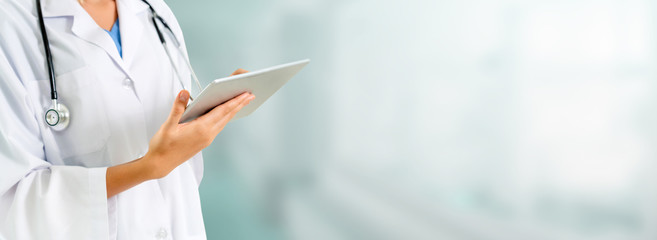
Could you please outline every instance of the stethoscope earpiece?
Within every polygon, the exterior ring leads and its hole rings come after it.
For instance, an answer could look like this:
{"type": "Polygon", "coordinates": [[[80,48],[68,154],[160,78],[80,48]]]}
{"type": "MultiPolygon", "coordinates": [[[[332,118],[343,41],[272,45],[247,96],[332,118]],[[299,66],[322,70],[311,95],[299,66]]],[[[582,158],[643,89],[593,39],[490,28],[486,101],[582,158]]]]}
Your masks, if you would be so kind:
{"type": "Polygon", "coordinates": [[[56,101],[53,101],[53,105],[46,111],[45,116],[45,121],[52,129],[56,131],[60,131],[66,129],[70,122],[70,114],[69,110],[65,105],[57,103],[56,101]]]}

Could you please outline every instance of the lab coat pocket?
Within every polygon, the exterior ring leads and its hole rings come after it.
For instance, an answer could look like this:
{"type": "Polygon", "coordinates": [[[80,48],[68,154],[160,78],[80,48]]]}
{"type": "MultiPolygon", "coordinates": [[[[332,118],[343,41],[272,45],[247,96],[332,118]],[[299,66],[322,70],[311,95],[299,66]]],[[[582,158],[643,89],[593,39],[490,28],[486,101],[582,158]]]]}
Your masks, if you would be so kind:
{"type": "MultiPolygon", "coordinates": [[[[98,167],[107,166],[111,162],[107,159],[106,146],[110,133],[106,113],[103,109],[104,96],[99,89],[98,79],[89,67],[83,67],[57,76],[57,89],[60,103],[66,105],[70,112],[70,122],[67,128],[60,131],[56,131],[49,127],[45,128],[51,131],[61,158],[64,164],[91,167],[98,167]]],[[[43,115],[50,105],[50,86],[48,80],[37,80],[41,95],[39,99],[42,105],[43,115]]],[[[41,123],[45,125],[45,120],[42,116],[41,123]]]]}

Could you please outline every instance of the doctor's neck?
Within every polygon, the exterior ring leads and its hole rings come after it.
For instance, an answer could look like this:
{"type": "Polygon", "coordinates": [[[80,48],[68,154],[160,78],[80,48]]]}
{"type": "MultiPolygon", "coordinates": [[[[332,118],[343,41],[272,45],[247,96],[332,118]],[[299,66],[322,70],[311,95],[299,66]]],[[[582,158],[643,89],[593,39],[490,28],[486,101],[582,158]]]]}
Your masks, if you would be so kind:
{"type": "Polygon", "coordinates": [[[118,18],[118,11],[117,6],[115,0],[78,0],[80,4],[93,19],[101,28],[111,32],[112,27],[118,18]]]}

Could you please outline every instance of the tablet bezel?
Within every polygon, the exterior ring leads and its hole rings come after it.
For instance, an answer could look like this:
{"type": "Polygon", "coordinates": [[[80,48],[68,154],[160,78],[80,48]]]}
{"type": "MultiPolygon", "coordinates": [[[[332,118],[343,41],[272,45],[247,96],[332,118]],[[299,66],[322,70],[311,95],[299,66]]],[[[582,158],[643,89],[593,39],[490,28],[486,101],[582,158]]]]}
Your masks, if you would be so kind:
{"type": "Polygon", "coordinates": [[[253,92],[257,97],[234,116],[233,120],[247,116],[252,113],[310,62],[310,59],[306,59],[285,64],[275,66],[255,71],[214,80],[204,88],[191,104],[188,105],[180,120],[180,123],[188,122],[201,116],[217,106],[235,97],[244,92],[253,92]]]}

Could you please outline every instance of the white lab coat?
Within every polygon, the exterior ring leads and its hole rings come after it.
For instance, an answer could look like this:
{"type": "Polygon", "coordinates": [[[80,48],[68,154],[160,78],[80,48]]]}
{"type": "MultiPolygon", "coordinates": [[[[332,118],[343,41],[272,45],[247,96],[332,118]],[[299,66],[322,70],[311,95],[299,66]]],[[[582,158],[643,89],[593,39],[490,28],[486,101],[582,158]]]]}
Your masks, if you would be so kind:
{"type": "MultiPolygon", "coordinates": [[[[200,154],[181,165],[163,179],[148,181],[110,198],[106,198],[106,168],[136,159],[147,152],[149,141],[167,117],[174,99],[181,87],[173,72],[167,57],[153,27],[147,6],[139,0],[116,0],[118,7],[123,53],[122,59],[110,36],[100,28],[75,0],[42,0],[44,15],[52,50],[60,102],[67,105],[72,115],[69,127],[61,132],[54,131],[44,123],[44,111],[50,106],[50,89],[34,0],[1,0],[0,5],[0,236],[13,239],[205,239],[198,188],[202,175],[202,158],[200,154]]],[[[182,32],[173,14],[162,0],[149,0],[157,12],[170,24],[178,38],[182,41],[182,32]]],[[[183,76],[190,76],[182,57],[169,45],[183,76]]],[[[182,80],[190,90],[190,78],[182,80]]]]}

